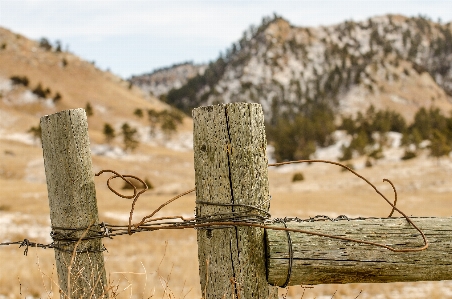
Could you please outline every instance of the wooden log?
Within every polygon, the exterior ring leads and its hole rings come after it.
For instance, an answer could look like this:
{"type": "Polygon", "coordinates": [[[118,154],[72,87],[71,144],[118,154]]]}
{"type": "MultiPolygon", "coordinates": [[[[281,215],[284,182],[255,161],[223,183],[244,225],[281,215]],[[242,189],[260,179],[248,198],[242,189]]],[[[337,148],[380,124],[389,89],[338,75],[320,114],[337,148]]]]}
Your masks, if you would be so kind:
{"type": "MultiPolygon", "coordinates": [[[[446,280],[452,280],[452,218],[426,218],[412,218],[414,223],[424,232],[429,243],[429,247],[425,251],[411,252],[395,252],[379,247],[334,239],[292,232],[290,236],[293,255],[291,272],[289,285],[300,285],[358,283],[377,283],[446,280]]],[[[423,241],[418,231],[413,228],[404,218],[386,218],[380,219],[324,221],[308,222],[286,222],[288,228],[299,229],[383,244],[399,249],[413,247],[422,247],[423,241]]],[[[266,229],[267,263],[269,284],[280,285],[286,281],[289,267],[289,247],[287,232],[266,229]]],[[[283,227],[283,224],[272,224],[272,226],[283,227]]]]}
{"type": "MultiPolygon", "coordinates": [[[[89,141],[87,120],[85,111],[80,108],[41,117],[42,143],[50,210],[51,225],[55,234],[54,238],[59,239],[67,237],[78,239],[84,234],[88,237],[94,233],[82,230],[92,225],[97,229],[98,221],[98,213],[89,141]],[[79,229],[83,229],[75,232],[58,229],[57,227],[79,229]]],[[[101,239],[82,240],[78,244],[55,240],[55,245],[60,249],[55,249],[56,265],[61,293],[61,298],[106,298],[104,291],[106,284],[106,277],[102,249],[101,239]],[[73,254],[74,250],[86,253],[73,254]]]]}
{"type": "MultiPolygon", "coordinates": [[[[194,134],[194,154],[196,189],[196,216],[198,221],[201,217],[219,217],[219,213],[224,214],[245,211],[246,207],[230,206],[236,204],[259,205],[261,209],[269,211],[269,199],[266,145],[262,108],[259,104],[238,103],[197,108],[193,110],[194,134]]],[[[231,298],[252,299],[277,298],[277,289],[269,286],[266,279],[264,233],[263,228],[237,227],[212,229],[199,229],[197,234],[201,289],[205,299],[231,298]]],[[[251,215],[257,211],[247,211],[251,215]]]]}

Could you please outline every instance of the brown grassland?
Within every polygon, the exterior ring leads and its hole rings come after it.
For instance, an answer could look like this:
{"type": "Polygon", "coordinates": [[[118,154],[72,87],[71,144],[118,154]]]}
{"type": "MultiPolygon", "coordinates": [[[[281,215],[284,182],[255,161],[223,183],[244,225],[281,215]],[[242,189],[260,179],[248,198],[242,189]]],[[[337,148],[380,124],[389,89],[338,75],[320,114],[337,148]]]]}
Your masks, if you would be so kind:
{"type": "MultiPolygon", "coordinates": [[[[202,298],[199,285],[196,234],[192,229],[180,231],[158,231],[117,237],[112,240],[104,238],[104,243],[108,250],[105,254],[107,273],[111,286],[117,287],[118,298],[202,298]]],[[[351,174],[330,165],[313,164],[292,166],[269,170],[272,217],[296,216],[307,217],[320,214],[334,217],[341,214],[351,216],[387,216],[390,210],[381,198],[365,184],[351,174]],[[291,183],[292,174],[301,170],[305,176],[304,182],[291,183]]],[[[377,186],[389,198],[393,197],[391,187],[382,182],[383,177],[391,179],[397,187],[399,194],[399,207],[409,215],[418,216],[450,216],[452,187],[449,180],[452,169],[452,160],[446,157],[438,164],[436,160],[423,156],[407,162],[382,162],[371,168],[364,168],[359,171],[377,186]]],[[[48,243],[49,221],[45,183],[10,179],[1,179],[0,186],[2,193],[0,216],[10,215],[10,222],[2,224],[1,239],[16,240],[25,238],[48,243]]],[[[30,296],[37,298],[58,298],[53,254],[52,250],[30,249],[27,257],[23,256],[23,250],[10,246],[0,248],[0,294],[10,294],[11,298],[30,296]]],[[[307,289],[300,286],[281,290],[280,297],[297,298],[310,298],[344,298],[381,298],[452,298],[452,285],[448,282],[420,282],[412,283],[329,285],[322,285],[307,289]]],[[[157,188],[143,195],[136,207],[135,219],[139,219],[173,196],[175,192],[180,192],[193,186],[194,178],[191,152],[174,153],[173,161],[163,165],[151,162],[149,168],[139,170],[129,161],[104,161],[98,157],[93,157],[95,168],[106,168],[123,169],[128,173],[144,177],[156,170],[175,174],[164,179],[180,183],[167,190],[157,188]],[[186,173],[183,180],[178,178],[176,169],[186,173]]],[[[100,219],[109,223],[123,224],[127,222],[130,201],[115,197],[105,186],[106,177],[96,177],[96,185],[100,219]]],[[[159,215],[193,215],[195,196],[189,194],[169,206],[159,215]]]]}

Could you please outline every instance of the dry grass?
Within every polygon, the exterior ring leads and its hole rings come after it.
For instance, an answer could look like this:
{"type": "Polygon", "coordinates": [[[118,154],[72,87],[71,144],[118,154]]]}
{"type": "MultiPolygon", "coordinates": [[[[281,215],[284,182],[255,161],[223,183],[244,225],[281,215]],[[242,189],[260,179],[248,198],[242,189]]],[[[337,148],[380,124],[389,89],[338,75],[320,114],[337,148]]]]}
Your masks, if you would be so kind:
{"type": "MultiPolygon", "coordinates": [[[[178,231],[159,231],[118,237],[112,240],[103,239],[108,251],[105,255],[107,273],[111,286],[115,287],[117,298],[202,298],[199,285],[196,234],[194,230],[178,231]]],[[[270,171],[271,192],[273,196],[271,207],[273,217],[290,216],[308,217],[323,214],[334,216],[344,214],[351,216],[386,216],[390,210],[374,192],[352,176],[328,165],[311,165],[270,171]],[[301,169],[305,175],[305,182],[291,183],[292,173],[301,169]]],[[[452,161],[446,159],[438,167],[435,160],[421,159],[417,161],[382,165],[360,171],[378,185],[389,198],[393,195],[390,187],[378,182],[385,178],[391,178],[399,190],[399,206],[410,215],[450,216],[452,191],[449,181],[452,161]]],[[[10,247],[0,249],[0,294],[11,294],[12,298],[31,296],[43,298],[57,298],[54,267],[53,252],[49,250],[30,249],[29,256],[24,258],[22,250],[10,247]]],[[[452,286],[450,282],[420,282],[414,283],[327,285],[315,286],[312,290],[295,286],[281,291],[280,297],[293,298],[307,298],[355,298],[359,293],[359,298],[452,298],[452,286]]],[[[44,184],[35,184],[11,180],[0,180],[0,187],[3,193],[2,198],[14,198],[18,200],[8,201],[9,209],[0,213],[20,213],[33,216],[21,219],[22,225],[33,221],[43,227],[47,224],[43,220],[48,214],[48,210],[44,184]],[[38,194],[35,198],[30,196],[31,192],[38,194]]],[[[104,179],[96,178],[100,218],[110,223],[126,223],[131,201],[114,198],[104,185],[104,179]]],[[[152,191],[142,197],[136,208],[137,220],[172,196],[152,191]]],[[[195,197],[190,195],[176,202],[162,213],[169,215],[193,213],[195,197]]]]}

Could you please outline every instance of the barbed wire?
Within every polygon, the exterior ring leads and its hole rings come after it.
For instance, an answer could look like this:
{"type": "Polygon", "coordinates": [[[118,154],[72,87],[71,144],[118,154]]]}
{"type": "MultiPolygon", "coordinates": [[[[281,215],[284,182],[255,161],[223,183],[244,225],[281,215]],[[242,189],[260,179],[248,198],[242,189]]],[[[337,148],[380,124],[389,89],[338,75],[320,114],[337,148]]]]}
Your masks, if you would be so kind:
{"type": "MultiPolygon", "coordinates": [[[[302,222],[325,221],[344,221],[374,219],[384,219],[376,217],[362,218],[364,217],[350,218],[344,215],[333,218],[323,215],[319,215],[305,219],[288,217],[271,219],[271,215],[261,207],[271,199],[264,200],[261,204],[256,206],[241,204],[235,204],[215,203],[197,200],[195,204],[221,206],[240,207],[242,211],[236,211],[225,213],[217,213],[204,216],[196,215],[190,218],[177,215],[153,218],[155,214],[174,201],[196,190],[191,189],[177,195],[161,205],[150,214],[142,218],[140,222],[133,224],[132,221],[136,203],[141,195],[150,189],[142,179],[132,175],[122,175],[113,170],[102,170],[94,175],[99,176],[104,173],[113,173],[107,180],[107,186],[113,193],[122,198],[133,199],[129,215],[128,225],[114,225],[103,222],[86,227],[76,228],[52,227],[51,235],[53,242],[49,244],[43,244],[25,239],[21,241],[0,243],[0,245],[19,245],[19,248],[25,247],[23,255],[27,255],[29,247],[36,247],[45,249],[50,248],[57,250],[73,252],[73,250],[65,250],[66,246],[81,240],[108,238],[124,235],[130,235],[141,232],[174,229],[221,229],[242,226],[252,227],[298,233],[317,236],[370,245],[384,248],[394,252],[415,252],[425,250],[429,246],[425,235],[412,221],[406,214],[396,207],[397,199],[397,190],[391,181],[383,178],[383,182],[387,182],[392,186],[395,196],[394,204],[390,202],[371,182],[347,166],[338,162],[323,160],[298,160],[271,164],[267,166],[279,166],[297,163],[327,163],[343,167],[370,185],[392,208],[391,212],[388,217],[392,217],[394,211],[399,212],[421,235],[424,243],[422,247],[404,248],[400,249],[378,243],[356,239],[287,227],[286,223],[291,221],[302,222]],[[133,195],[125,195],[118,192],[110,186],[110,181],[119,177],[133,188],[133,195]],[[132,178],[137,180],[143,185],[143,189],[139,191],[135,185],[128,178],[132,178]],[[79,231],[89,231],[83,238],[77,237],[79,231]],[[278,227],[273,224],[283,223],[285,227],[278,227]]],[[[81,253],[106,251],[104,245],[100,248],[89,248],[75,252],[81,253]]]]}

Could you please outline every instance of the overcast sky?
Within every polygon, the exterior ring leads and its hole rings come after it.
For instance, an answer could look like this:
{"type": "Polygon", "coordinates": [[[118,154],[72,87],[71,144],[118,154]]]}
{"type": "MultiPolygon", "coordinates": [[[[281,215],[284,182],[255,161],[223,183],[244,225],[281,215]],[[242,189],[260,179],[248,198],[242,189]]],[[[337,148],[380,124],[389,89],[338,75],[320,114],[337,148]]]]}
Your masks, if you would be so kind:
{"type": "Polygon", "coordinates": [[[124,78],[149,72],[155,69],[186,61],[205,63],[217,58],[219,54],[240,38],[242,34],[251,24],[259,25],[263,17],[277,13],[297,26],[314,26],[335,24],[350,19],[360,21],[372,16],[390,13],[411,16],[425,15],[436,21],[440,19],[444,22],[452,21],[452,0],[374,0],[319,0],[315,1],[303,0],[270,0],[266,1],[248,0],[237,1],[231,0],[177,0],[77,0],[0,0],[0,26],[22,34],[32,39],[47,38],[53,43],[60,39],[64,48],[89,61],[95,61],[96,65],[102,69],[108,69],[124,78]]]}

